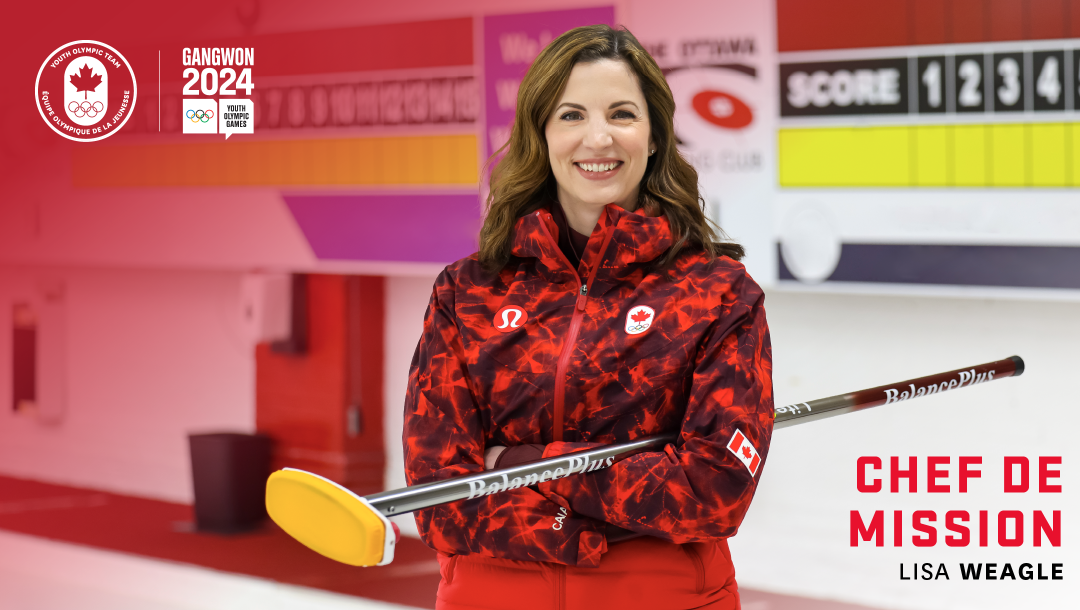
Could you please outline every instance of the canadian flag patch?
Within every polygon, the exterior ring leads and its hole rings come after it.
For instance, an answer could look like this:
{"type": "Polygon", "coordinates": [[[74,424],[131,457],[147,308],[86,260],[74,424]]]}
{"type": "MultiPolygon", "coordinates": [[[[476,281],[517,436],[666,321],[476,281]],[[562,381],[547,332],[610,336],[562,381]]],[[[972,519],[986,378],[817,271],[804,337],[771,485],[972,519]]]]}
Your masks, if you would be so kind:
{"type": "Polygon", "coordinates": [[[755,476],[759,468],[761,460],[757,450],[739,429],[737,429],[728,444],[727,449],[735,455],[748,469],[752,476],[755,476]]]}

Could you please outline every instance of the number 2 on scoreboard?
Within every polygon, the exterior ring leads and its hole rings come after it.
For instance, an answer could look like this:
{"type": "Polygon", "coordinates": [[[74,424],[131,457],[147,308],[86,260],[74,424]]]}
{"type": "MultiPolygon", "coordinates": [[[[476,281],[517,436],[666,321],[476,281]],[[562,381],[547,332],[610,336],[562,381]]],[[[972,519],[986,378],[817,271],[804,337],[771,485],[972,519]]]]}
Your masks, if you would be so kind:
{"type": "Polygon", "coordinates": [[[985,107],[982,89],[983,76],[982,55],[970,55],[968,56],[957,56],[955,61],[957,66],[957,79],[959,83],[957,94],[957,112],[979,112],[984,111],[985,107]]]}

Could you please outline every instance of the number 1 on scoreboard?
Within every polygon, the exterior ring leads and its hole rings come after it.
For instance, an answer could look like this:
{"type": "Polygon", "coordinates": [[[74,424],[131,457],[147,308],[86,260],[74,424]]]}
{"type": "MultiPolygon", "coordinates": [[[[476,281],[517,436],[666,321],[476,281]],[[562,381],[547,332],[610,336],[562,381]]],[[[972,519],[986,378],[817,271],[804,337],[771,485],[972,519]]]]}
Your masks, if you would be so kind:
{"type": "Polygon", "coordinates": [[[918,57],[917,68],[919,76],[919,85],[918,110],[919,114],[928,113],[946,113],[946,94],[945,71],[946,61],[944,56],[918,57]]]}

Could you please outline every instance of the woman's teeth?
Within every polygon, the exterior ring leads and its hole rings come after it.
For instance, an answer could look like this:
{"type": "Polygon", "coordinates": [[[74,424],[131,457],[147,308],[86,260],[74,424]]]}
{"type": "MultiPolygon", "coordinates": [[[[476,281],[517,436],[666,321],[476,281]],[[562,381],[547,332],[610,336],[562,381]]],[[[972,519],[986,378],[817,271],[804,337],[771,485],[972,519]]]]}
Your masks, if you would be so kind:
{"type": "Polygon", "coordinates": [[[621,164],[621,162],[610,162],[608,163],[577,163],[578,166],[586,171],[593,172],[602,172],[611,170],[621,164]]]}

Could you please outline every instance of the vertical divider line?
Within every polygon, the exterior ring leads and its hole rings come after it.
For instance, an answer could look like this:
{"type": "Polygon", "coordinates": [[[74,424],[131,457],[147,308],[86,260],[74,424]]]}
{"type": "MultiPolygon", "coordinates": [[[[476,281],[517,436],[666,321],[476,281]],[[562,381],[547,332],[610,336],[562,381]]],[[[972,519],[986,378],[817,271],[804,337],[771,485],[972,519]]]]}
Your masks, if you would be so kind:
{"type": "MultiPolygon", "coordinates": [[[[945,111],[946,116],[956,114],[956,78],[955,51],[950,51],[944,55],[943,80],[945,111]]],[[[955,186],[955,154],[954,131],[955,115],[946,126],[946,185],[950,187],[955,186]]],[[[951,7],[947,7],[949,20],[947,26],[950,30],[949,37],[951,42],[951,7]]]]}
{"type": "Polygon", "coordinates": [[[1075,110],[1076,76],[1075,72],[1074,59],[1074,48],[1066,48],[1064,52],[1063,61],[1063,73],[1062,82],[1065,88],[1065,112],[1071,112],[1075,110]]]}
{"type": "MultiPolygon", "coordinates": [[[[1062,82],[1065,88],[1064,110],[1066,114],[1075,112],[1075,105],[1077,82],[1076,76],[1075,51],[1073,45],[1067,45],[1064,51],[1062,66],[1063,71],[1062,82]]],[[[1075,148],[1076,144],[1073,137],[1074,127],[1073,123],[1067,119],[1062,122],[1062,127],[1065,131],[1064,135],[1065,145],[1065,185],[1074,187],[1079,186],[1078,181],[1079,177],[1074,171],[1074,161],[1076,154],[1075,148]]],[[[1065,9],[1068,10],[1068,2],[1065,9]]]]}
{"type": "Polygon", "coordinates": [[[1080,186],[1078,183],[1078,177],[1074,171],[1074,159],[1076,155],[1074,137],[1073,139],[1074,124],[1067,122],[1061,125],[1065,131],[1064,135],[1065,147],[1065,183],[1067,187],[1070,186],[1075,187],[1080,186]]]}
{"type": "MultiPolygon", "coordinates": [[[[984,102],[984,112],[988,115],[993,114],[995,87],[995,72],[993,62],[993,54],[986,50],[983,54],[983,80],[984,102]]],[[[987,187],[994,185],[993,166],[994,125],[991,120],[983,123],[984,137],[984,178],[982,186],[987,187]]],[[[989,29],[989,10],[987,13],[987,29],[989,29]]]]}
{"type": "Polygon", "coordinates": [[[1029,188],[1034,186],[1034,155],[1032,118],[1034,118],[1034,65],[1033,50],[1029,48],[1022,52],[1022,60],[1024,77],[1023,81],[1024,109],[1025,118],[1024,125],[1024,185],[1029,188]]]}
{"type": "Polygon", "coordinates": [[[1030,113],[1034,112],[1034,68],[1033,51],[1029,49],[1022,52],[1022,57],[1024,76],[1023,84],[1024,104],[1024,113],[1030,113]]]}
{"type": "Polygon", "coordinates": [[[1029,188],[1034,186],[1033,168],[1034,164],[1033,129],[1033,124],[1029,122],[1023,123],[1024,149],[1024,185],[1029,188]]]}
{"type": "Polygon", "coordinates": [[[161,52],[159,48],[158,55],[158,82],[157,103],[158,125],[158,132],[162,131],[161,130],[161,88],[160,81],[161,77],[160,58],[161,52]]]}
{"type": "Polygon", "coordinates": [[[956,89],[955,85],[956,77],[955,52],[945,55],[944,70],[944,86],[945,94],[946,114],[955,114],[956,110],[956,89]]]}
{"type": "Polygon", "coordinates": [[[952,187],[956,187],[955,172],[955,126],[950,124],[945,126],[946,132],[946,185],[952,187]]]}
{"type": "Polygon", "coordinates": [[[909,73],[908,82],[908,94],[909,98],[908,111],[909,115],[918,115],[919,94],[918,85],[918,74],[917,57],[914,55],[909,55],[908,60],[908,69],[909,73]]]}
{"type": "MultiPolygon", "coordinates": [[[[917,57],[909,51],[908,62],[908,95],[909,99],[908,110],[909,117],[907,126],[909,151],[908,158],[909,165],[908,180],[910,188],[919,186],[918,177],[917,133],[918,125],[912,120],[918,117],[919,94],[918,85],[918,67],[917,57]]],[[[912,15],[914,9],[910,9],[912,15]]]]}
{"type": "Polygon", "coordinates": [[[920,186],[918,172],[918,133],[919,125],[909,124],[907,127],[909,152],[908,156],[909,162],[909,175],[908,179],[910,188],[920,186]]]}

